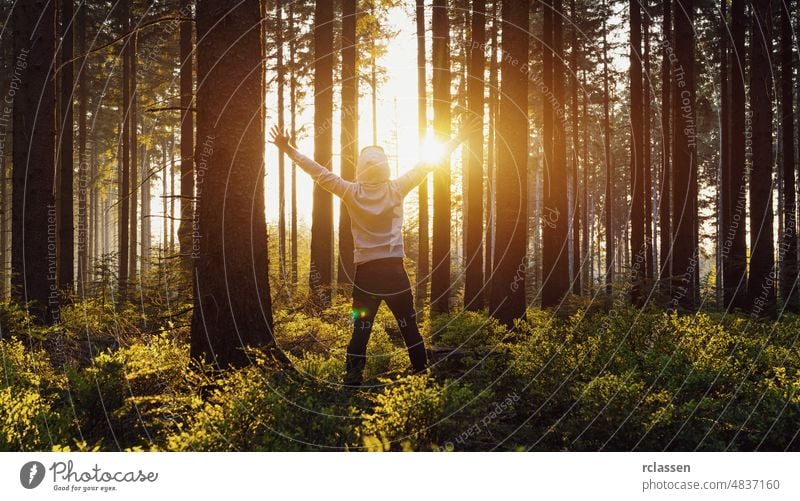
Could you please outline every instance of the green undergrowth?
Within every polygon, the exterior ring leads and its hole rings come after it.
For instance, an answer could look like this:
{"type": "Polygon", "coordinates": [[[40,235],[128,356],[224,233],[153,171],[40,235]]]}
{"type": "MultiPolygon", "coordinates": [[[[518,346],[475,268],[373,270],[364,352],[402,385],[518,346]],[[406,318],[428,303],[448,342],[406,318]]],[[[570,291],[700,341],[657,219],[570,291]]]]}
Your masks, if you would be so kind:
{"type": "Polygon", "coordinates": [[[0,303],[0,450],[168,450],[172,451],[347,450],[351,451],[586,450],[733,450],[800,450],[800,390],[799,317],[789,314],[777,322],[755,321],[743,316],[708,313],[681,315],[620,305],[575,308],[559,315],[534,308],[510,330],[477,311],[422,317],[421,329],[431,351],[430,372],[409,376],[407,354],[391,314],[382,307],[370,341],[365,388],[349,389],[340,386],[350,329],[350,309],[344,302],[322,312],[280,304],[275,313],[275,340],[292,362],[293,369],[276,366],[254,349],[252,366],[219,372],[191,362],[188,353],[190,311],[174,304],[175,316],[155,307],[148,311],[124,302],[121,308],[99,298],[75,302],[63,309],[61,326],[38,327],[19,307],[0,303]]]}

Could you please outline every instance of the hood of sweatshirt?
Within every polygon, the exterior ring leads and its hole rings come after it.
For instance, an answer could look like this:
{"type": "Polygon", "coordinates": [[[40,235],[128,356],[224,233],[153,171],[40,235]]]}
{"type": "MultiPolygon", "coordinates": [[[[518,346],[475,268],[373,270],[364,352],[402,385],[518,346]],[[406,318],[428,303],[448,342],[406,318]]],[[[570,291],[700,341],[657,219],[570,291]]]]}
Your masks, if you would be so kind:
{"type": "Polygon", "coordinates": [[[388,159],[383,149],[379,146],[367,146],[361,150],[357,164],[356,182],[363,184],[376,184],[388,181],[390,176],[390,169],[388,159]]]}

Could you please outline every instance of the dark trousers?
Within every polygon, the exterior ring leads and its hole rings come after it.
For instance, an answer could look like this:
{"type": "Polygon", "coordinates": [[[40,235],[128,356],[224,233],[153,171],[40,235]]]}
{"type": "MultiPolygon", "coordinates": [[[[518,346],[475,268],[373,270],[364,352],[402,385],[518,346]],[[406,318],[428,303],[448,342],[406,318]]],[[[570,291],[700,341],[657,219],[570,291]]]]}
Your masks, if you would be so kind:
{"type": "Polygon", "coordinates": [[[359,264],[356,268],[353,292],[353,335],[347,349],[346,367],[348,372],[361,373],[365,367],[367,345],[376,313],[382,301],[386,301],[397,322],[408,352],[413,370],[417,372],[424,370],[427,364],[427,358],[425,346],[417,325],[410,283],[401,258],[385,258],[359,264]]]}

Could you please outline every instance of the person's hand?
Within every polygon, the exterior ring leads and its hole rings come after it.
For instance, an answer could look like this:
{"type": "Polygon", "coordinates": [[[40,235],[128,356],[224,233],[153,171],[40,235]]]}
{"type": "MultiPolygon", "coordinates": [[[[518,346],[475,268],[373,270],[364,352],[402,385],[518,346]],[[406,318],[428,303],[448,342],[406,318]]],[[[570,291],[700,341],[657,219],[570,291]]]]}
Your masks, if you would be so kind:
{"type": "Polygon", "coordinates": [[[286,131],[281,131],[277,126],[273,126],[270,131],[269,136],[269,142],[273,143],[281,150],[287,149],[291,147],[291,139],[288,135],[286,131]]]}

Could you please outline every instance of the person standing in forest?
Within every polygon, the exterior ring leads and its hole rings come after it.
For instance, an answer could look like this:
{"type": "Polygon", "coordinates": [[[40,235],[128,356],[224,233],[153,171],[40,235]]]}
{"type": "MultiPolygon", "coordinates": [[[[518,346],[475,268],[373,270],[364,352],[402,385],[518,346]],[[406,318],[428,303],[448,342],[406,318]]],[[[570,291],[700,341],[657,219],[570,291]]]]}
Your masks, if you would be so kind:
{"type": "MultiPolygon", "coordinates": [[[[403,198],[421,183],[442,161],[422,161],[411,170],[394,180],[390,179],[390,168],[387,156],[381,146],[367,146],[361,150],[357,163],[356,181],[347,181],[301,153],[292,146],[287,133],[274,126],[270,134],[270,141],[313,178],[319,186],[342,199],[349,212],[354,243],[354,263],[356,267],[353,290],[353,334],[347,349],[344,385],[349,386],[361,386],[366,360],[366,350],[374,319],[381,302],[385,301],[395,317],[408,351],[413,373],[423,372],[427,366],[427,356],[424,341],[419,332],[409,278],[403,265],[404,252],[402,231],[403,219],[403,198]]],[[[445,158],[467,139],[470,132],[482,126],[480,119],[474,117],[466,120],[460,133],[443,146],[439,157],[445,158]]]]}

